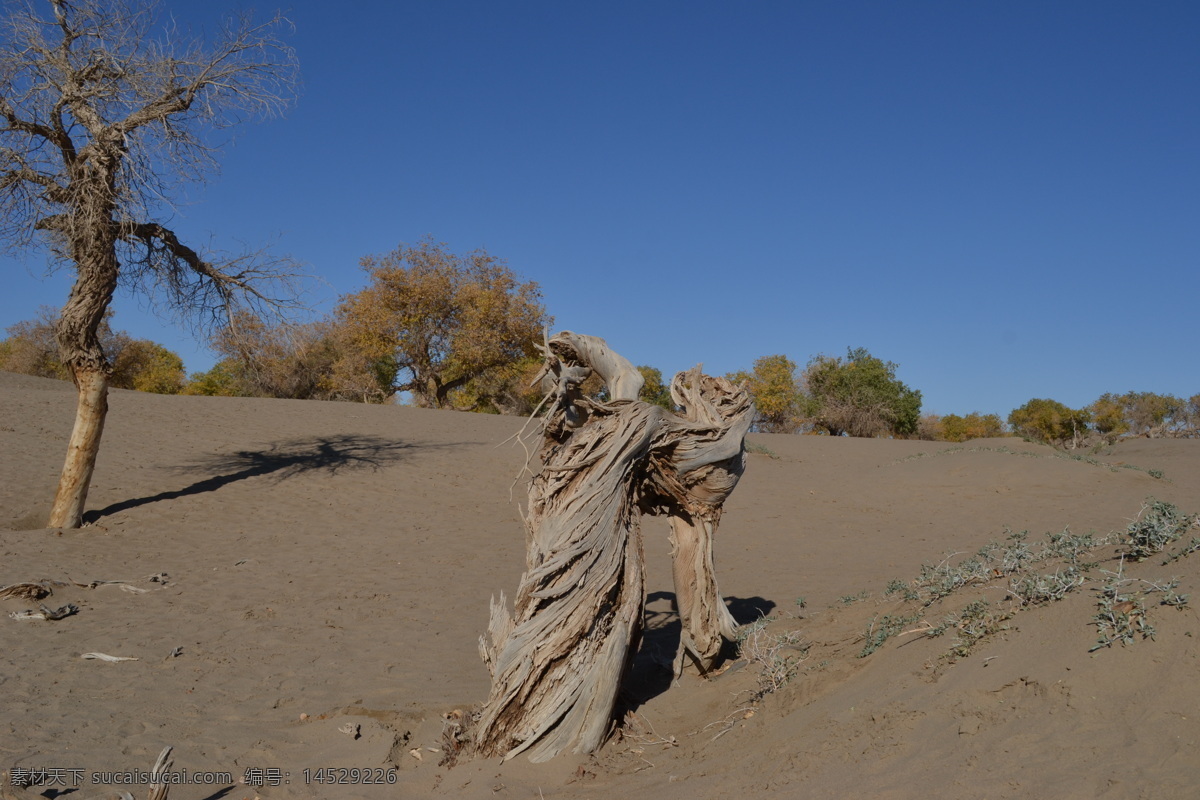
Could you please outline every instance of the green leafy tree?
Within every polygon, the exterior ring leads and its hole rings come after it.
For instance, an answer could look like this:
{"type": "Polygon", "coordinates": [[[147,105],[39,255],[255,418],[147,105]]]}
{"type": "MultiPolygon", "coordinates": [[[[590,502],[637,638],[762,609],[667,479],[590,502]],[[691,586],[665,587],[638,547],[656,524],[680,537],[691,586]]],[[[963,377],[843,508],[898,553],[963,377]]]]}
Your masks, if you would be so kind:
{"type": "Polygon", "coordinates": [[[661,371],[657,368],[646,365],[641,365],[636,367],[643,377],[644,382],[638,397],[645,402],[662,407],[667,410],[674,410],[674,403],[671,396],[669,384],[664,381],[661,371]]]}
{"type": "Polygon", "coordinates": [[[752,430],[773,433],[794,433],[803,421],[804,397],[796,376],[797,364],[784,355],[778,354],[759,358],[755,361],[751,372],[740,371],[726,375],[727,379],[735,383],[744,382],[755,403],[756,415],[752,430]]]}
{"type": "Polygon", "coordinates": [[[217,362],[210,370],[195,372],[190,375],[180,394],[207,396],[248,396],[237,374],[237,367],[228,360],[223,360],[217,362]]]}
{"type": "Polygon", "coordinates": [[[865,437],[886,435],[909,436],[917,433],[920,418],[921,392],[912,389],[896,378],[897,364],[874,357],[864,348],[849,349],[846,359],[820,355],[810,361],[804,374],[809,414],[815,426],[823,429],[831,435],[845,435],[865,437]]]}
{"type": "Polygon", "coordinates": [[[337,309],[337,323],[344,328],[355,352],[369,363],[391,358],[397,370],[393,392],[409,392],[417,405],[440,408],[454,407],[450,395],[486,373],[535,355],[548,319],[537,283],[523,281],[502,261],[480,249],[462,256],[447,251],[446,245],[427,238],[415,246],[401,246],[387,255],[363,258],[362,267],[371,279],[367,288],[343,298],[337,309]]]}
{"type": "Polygon", "coordinates": [[[1008,423],[1017,434],[1030,439],[1054,445],[1063,445],[1078,446],[1086,437],[1090,420],[1090,412],[1086,409],[1071,409],[1058,401],[1035,398],[1009,413],[1008,423]]]}

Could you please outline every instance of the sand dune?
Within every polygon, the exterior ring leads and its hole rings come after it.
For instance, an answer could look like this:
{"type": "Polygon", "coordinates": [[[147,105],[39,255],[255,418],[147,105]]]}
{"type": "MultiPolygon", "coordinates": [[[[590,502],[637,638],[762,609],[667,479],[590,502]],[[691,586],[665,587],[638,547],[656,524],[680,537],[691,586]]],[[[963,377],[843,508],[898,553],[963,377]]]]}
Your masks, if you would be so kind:
{"type": "MultiPolygon", "coordinates": [[[[59,621],[19,621],[7,615],[38,606],[20,598],[0,599],[0,677],[6,712],[0,725],[0,768],[79,770],[81,799],[122,787],[90,784],[110,771],[147,769],[164,744],[176,747],[176,769],[287,777],[287,785],[178,785],[172,798],[370,797],[567,798],[654,796],[662,799],[755,796],[846,798],[1191,798],[1200,790],[1199,553],[1171,562],[1122,563],[1113,547],[1098,549],[1086,583],[1063,599],[1022,610],[958,661],[946,657],[955,634],[923,635],[976,598],[1005,608],[1009,576],[963,589],[927,607],[884,593],[891,580],[910,580],[951,553],[971,554],[1009,531],[1095,533],[1123,530],[1150,496],[1200,512],[1200,441],[1135,440],[1080,459],[1014,439],[943,443],[756,435],[745,477],[727,504],[716,548],[722,593],[741,622],[772,615],[769,633],[799,632],[795,677],[754,703],[760,666],[740,660],[711,681],[689,674],[674,687],[663,670],[677,643],[665,523],[645,520],[650,626],[624,701],[633,716],[600,753],[533,765],[522,759],[439,766],[443,715],[483,700],[489,684],[476,647],[492,594],[513,592],[523,567],[524,537],[518,509],[525,452],[510,441],[523,420],[418,409],[300,401],[160,396],[115,390],[83,530],[42,530],[72,419],[75,393],[68,384],[0,372],[0,584],[56,580],[46,606],[77,605],[78,612],[59,621]],[[1161,584],[1174,577],[1195,603],[1166,607],[1154,591],[1143,600],[1155,637],[1091,652],[1103,570],[1161,584]],[[859,658],[869,626],[921,612],[872,654],[859,658]],[[384,785],[347,785],[353,774],[316,770],[359,767],[384,785]],[[79,658],[90,651],[137,659],[113,663],[79,658]]],[[[68,782],[25,789],[18,797],[54,797],[68,782]]]]}

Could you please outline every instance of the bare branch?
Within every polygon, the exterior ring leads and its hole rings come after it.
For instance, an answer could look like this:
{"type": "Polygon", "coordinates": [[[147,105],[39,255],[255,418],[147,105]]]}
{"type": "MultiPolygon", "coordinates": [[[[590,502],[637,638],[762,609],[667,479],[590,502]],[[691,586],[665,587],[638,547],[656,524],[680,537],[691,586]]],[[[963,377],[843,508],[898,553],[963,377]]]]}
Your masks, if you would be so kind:
{"type": "Polygon", "coordinates": [[[118,227],[118,239],[128,246],[124,250],[125,278],[147,294],[164,293],[170,307],[192,310],[200,316],[202,325],[222,323],[241,305],[250,306],[261,314],[299,307],[294,284],[301,274],[300,266],[288,256],[273,256],[263,251],[248,252],[234,257],[207,257],[182,242],[174,231],[158,223],[125,222],[118,227]]]}
{"type": "Polygon", "coordinates": [[[121,284],[152,296],[159,291],[173,308],[219,318],[241,300],[268,308],[288,306],[285,296],[298,272],[293,261],[252,253],[230,258],[205,256],[181,243],[174,233],[157,222],[181,183],[202,179],[218,167],[209,130],[280,113],[294,99],[298,72],[294,51],[278,37],[290,24],[279,14],[258,23],[245,14],[228,20],[209,44],[176,28],[157,28],[158,0],[51,0],[47,12],[20,3],[4,23],[0,38],[0,238],[15,246],[27,246],[38,233],[52,256],[80,268],[81,245],[121,248],[121,259],[103,259],[121,270],[121,284]]]}
{"type": "Polygon", "coordinates": [[[27,167],[15,167],[0,173],[0,192],[8,189],[19,182],[31,183],[44,190],[47,199],[56,204],[66,204],[69,200],[69,191],[59,183],[54,176],[39,172],[27,167]]]}

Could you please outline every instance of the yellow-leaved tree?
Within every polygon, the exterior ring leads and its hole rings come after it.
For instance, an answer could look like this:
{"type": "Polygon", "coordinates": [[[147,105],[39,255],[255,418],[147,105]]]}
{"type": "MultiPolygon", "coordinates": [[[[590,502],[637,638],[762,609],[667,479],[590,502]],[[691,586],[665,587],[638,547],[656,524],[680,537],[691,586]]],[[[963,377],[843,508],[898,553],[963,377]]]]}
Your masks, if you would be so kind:
{"type": "Polygon", "coordinates": [[[356,362],[339,364],[344,373],[371,372],[371,379],[388,376],[393,392],[408,392],[416,405],[438,408],[454,408],[453,393],[489,373],[537,355],[537,347],[550,320],[545,311],[537,282],[523,282],[506,263],[481,249],[460,256],[449,251],[446,245],[427,237],[414,246],[402,245],[386,255],[365,257],[360,264],[371,281],[365,289],[342,298],[336,311],[337,323],[347,337],[356,362]]]}
{"type": "Polygon", "coordinates": [[[1004,423],[997,414],[983,414],[979,412],[972,412],[964,416],[951,414],[941,417],[941,439],[946,441],[961,442],[974,439],[1004,436],[1004,423]]]}
{"type": "Polygon", "coordinates": [[[778,354],[760,358],[755,361],[751,372],[741,371],[727,375],[727,379],[735,383],[745,382],[748,391],[753,399],[756,410],[753,429],[761,432],[776,433],[793,433],[803,421],[804,396],[796,376],[797,364],[784,355],[778,354]]]}
{"type": "MultiPolygon", "coordinates": [[[[100,322],[97,332],[98,341],[110,361],[109,383],[111,387],[164,394],[180,393],[184,383],[184,366],[180,356],[161,345],[150,340],[134,339],[124,331],[114,331],[110,326],[111,309],[100,322]]],[[[66,380],[71,379],[71,371],[60,359],[55,335],[58,319],[56,309],[42,307],[35,319],[18,322],[6,329],[8,336],[0,342],[0,369],[37,376],[66,380]]]]}

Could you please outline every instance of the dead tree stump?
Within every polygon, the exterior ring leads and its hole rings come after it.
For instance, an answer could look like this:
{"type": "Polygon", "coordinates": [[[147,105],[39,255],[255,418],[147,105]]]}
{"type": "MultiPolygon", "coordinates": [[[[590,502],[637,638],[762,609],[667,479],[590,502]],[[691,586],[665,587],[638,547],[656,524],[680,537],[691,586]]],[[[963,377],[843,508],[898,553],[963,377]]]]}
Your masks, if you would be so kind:
{"type": "Polygon", "coordinates": [[[744,471],[744,438],[753,417],[753,405],[744,388],[701,373],[699,367],[675,376],[671,390],[679,415],[636,399],[643,382],[635,367],[597,338],[562,331],[547,341],[544,380],[554,404],[544,423],[541,470],[530,482],[527,516],[527,564],[510,615],[503,594],[492,604],[488,633],[480,640],[481,655],[492,675],[492,689],[474,731],[474,746],[479,755],[511,757],[526,751],[532,761],[545,761],[569,747],[580,753],[596,751],[609,731],[619,685],[641,636],[644,601],[643,557],[639,518],[642,513],[670,515],[676,596],[683,630],[675,671],[678,678],[688,657],[705,673],[716,663],[724,640],[733,638],[736,625],[719,593],[713,567],[712,546],[723,503],[744,471]],[[579,385],[594,372],[604,379],[611,400],[599,403],[581,395],[579,385]]]}

